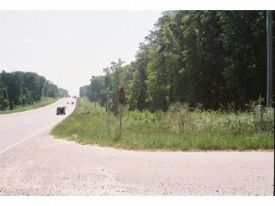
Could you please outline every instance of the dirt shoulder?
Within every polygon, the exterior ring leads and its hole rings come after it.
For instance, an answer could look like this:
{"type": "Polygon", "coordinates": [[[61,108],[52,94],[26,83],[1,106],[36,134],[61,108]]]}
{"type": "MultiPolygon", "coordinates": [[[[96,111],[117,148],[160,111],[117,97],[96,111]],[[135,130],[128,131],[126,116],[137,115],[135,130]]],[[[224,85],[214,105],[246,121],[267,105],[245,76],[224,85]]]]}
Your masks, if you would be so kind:
{"type": "Polygon", "coordinates": [[[272,195],[273,188],[273,151],[213,151],[193,152],[133,151],[79,144],[54,138],[45,133],[21,144],[0,155],[0,195],[272,195]]]}

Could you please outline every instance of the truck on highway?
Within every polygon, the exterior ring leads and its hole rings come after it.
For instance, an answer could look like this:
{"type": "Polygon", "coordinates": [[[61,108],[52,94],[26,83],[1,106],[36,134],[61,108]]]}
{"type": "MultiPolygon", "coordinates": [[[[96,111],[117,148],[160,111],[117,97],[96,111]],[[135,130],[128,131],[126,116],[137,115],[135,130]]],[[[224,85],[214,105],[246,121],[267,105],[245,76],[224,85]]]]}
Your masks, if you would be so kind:
{"type": "Polygon", "coordinates": [[[56,114],[57,115],[65,115],[66,113],[65,109],[67,108],[65,107],[57,107],[56,114]]]}

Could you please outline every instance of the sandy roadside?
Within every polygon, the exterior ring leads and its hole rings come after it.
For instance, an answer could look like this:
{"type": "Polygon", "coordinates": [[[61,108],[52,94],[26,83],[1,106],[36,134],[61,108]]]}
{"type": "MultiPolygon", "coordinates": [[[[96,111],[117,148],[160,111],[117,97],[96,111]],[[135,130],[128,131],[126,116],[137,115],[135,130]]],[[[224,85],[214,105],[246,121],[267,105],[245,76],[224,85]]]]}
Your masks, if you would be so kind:
{"type": "Polygon", "coordinates": [[[230,151],[188,152],[135,151],[131,151],[79,144],[53,138],[46,133],[33,138],[5,152],[0,155],[0,195],[272,195],[273,187],[273,151],[250,151],[246,152],[230,151]]]}

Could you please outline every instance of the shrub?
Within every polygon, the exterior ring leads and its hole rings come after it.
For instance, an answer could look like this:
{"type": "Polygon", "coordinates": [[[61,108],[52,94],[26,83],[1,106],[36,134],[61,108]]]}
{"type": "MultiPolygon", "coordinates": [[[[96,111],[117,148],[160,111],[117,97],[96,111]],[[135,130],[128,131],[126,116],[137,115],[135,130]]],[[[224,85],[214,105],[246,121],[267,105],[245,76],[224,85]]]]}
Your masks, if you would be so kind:
{"type": "Polygon", "coordinates": [[[202,111],[190,108],[185,104],[176,103],[171,105],[165,116],[165,128],[173,132],[179,133],[204,132],[218,132],[223,133],[242,134],[247,133],[251,134],[254,133],[265,132],[274,133],[274,109],[270,108],[266,108],[264,113],[261,118],[257,113],[253,112],[239,112],[235,113],[231,112],[230,113],[218,111],[202,111]]]}

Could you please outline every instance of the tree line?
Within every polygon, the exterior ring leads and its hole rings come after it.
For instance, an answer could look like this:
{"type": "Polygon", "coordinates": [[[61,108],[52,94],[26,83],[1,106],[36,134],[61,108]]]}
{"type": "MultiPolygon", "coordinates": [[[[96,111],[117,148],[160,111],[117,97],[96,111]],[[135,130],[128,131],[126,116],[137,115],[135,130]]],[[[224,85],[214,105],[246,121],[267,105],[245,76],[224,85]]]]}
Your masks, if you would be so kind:
{"type": "Polygon", "coordinates": [[[147,109],[151,111],[162,110],[166,111],[170,104],[177,102],[185,102],[192,106],[198,106],[205,109],[221,109],[225,110],[232,107],[236,110],[245,109],[248,104],[261,98],[265,99],[266,93],[266,11],[168,11],[163,13],[156,23],[154,28],[140,45],[134,61],[122,67],[122,61],[112,62],[110,66],[103,69],[105,76],[92,77],[90,85],[80,87],[80,96],[87,96],[91,99],[104,103],[107,95],[99,95],[101,90],[108,88],[113,91],[111,101],[114,111],[117,104],[116,91],[119,86],[124,86],[127,94],[127,101],[130,111],[135,109],[142,110],[147,109]]]}
{"type": "Polygon", "coordinates": [[[17,105],[21,105],[32,104],[41,100],[42,97],[52,97],[52,98],[68,96],[68,91],[64,89],[58,87],[44,77],[32,72],[23,72],[19,71],[13,72],[8,72],[2,71],[0,74],[0,110],[13,109],[17,105]]]}

